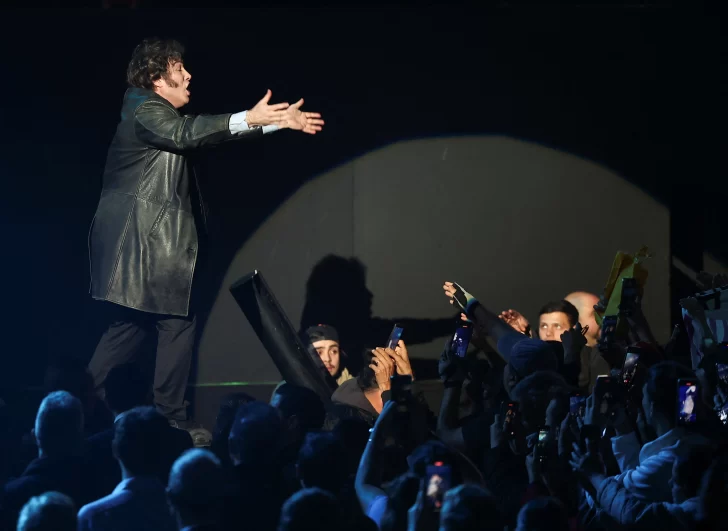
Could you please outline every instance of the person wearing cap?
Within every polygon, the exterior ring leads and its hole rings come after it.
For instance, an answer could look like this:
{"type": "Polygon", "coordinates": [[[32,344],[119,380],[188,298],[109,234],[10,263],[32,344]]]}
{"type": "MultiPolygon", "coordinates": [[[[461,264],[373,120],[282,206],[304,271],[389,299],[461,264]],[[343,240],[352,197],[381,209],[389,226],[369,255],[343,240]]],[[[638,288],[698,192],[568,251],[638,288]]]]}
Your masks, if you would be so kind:
{"type": "Polygon", "coordinates": [[[336,381],[337,386],[354,377],[343,363],[346,358],[346,355],[340,348],[339,336],[337,331],[334,327],[324,324],[310,327],[305,331],[305,338],[310,351],[316,353],[320,358],[327,370],[336,381]]]}
{"type": "MultiPolygon", "coordinates": [[[[312,356],[318,356],[321,360],[327,370],[334,379],[338,386],[354,377],[346,367],[343,362],[346,358],[346,354],[340,349],[340,345],[338,332],[333,326],[322,324],[307,328],[301,335],[302,341],[312,356]]],[[[277,384],[272,393],[271,398],[275,397],[277,390],[287,381],[283,380],[277,384]]]]}

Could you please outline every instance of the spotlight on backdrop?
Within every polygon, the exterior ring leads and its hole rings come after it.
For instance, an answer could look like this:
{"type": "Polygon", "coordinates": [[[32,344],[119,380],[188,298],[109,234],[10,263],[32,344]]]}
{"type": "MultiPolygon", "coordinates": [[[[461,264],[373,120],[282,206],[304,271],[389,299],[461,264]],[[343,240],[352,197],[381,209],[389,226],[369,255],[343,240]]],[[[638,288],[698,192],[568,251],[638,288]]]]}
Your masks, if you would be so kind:
{"type": "Polygon", "coordinates": [[[336,388],[336,383],[328,372],[318,356],[312,356],[299,338],[294,328],[260,272],[256,270],[240,279],[229,288],[231,293],[286,382],[312,389],[321,397],[325,404],[329,403],[331,395],[336,388]]]}

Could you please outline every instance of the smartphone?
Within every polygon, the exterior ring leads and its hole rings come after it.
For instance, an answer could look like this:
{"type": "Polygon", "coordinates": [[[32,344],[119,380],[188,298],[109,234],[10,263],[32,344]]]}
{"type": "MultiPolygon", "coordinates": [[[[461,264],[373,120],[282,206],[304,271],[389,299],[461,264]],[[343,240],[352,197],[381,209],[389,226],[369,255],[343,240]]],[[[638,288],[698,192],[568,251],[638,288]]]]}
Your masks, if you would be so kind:
{"type": "Polygon", "coordinates": [[[452,347],[457,355],[460,357],[465,357],[472,335],[472,327],[468,326],[460,326],[455,332],[452,341],[452,347]]]}
{"type": "Polygon", "coordinates": [[[547,448],[550,431],[550,427],[546,426],[541,426],[543,427],[539,427],[538,438],[536,443],[535,456],[538,460],[542,462],[546,460],[547,456],[547,448]]]}
{"type": "Polygon", "coordinates": [[[400,324],[395,324],[387,342],[386,347],[393,350],[398,346],[398,343],[401,338],[403,332],[403,328],[400,324]]]}
{"type": "Polygon", "coordinates": [[[570,415],[575,418],[579,418],[583,419],[585,414],[586,402],[587,398],[578,393],[573,393],[570,397],[570,415]]]}
{"type": "Polygon", "coordinates": [[[720,363],[715,363],[718,380],[717,383],[721,388],[724,392],[728,393],[728,365],[720,363]]]}
{"type": "Polygon", "coordinates": [[[636,370],[636,365],[639,359],[640,355],[639,353],[628,349],[625,359],[621,373],[621,380],[624,385],[629,387],[635,374],[636,370]]]}
{"type": "Polygon", "coordinates": [[[619,313],[626,316],[630,315],[639,305],[639,286],[635,278],[622,278],[622,288],[619,309],[619,313]]]}
{"type": "Polygon", "coordinates": [[[518,428],[519,414],[519,410],[520,406],[518,402],[512,401],[504,401],[501,406],[501,415],[503,419],[503,432],[506,437],[513,438],[516,434],[518,428]]]}
{"type": "Polygon", "coordinates": [[[444,499],[445,493],[451,488],[451,467],[439,461],[427,466],[426,471],[426,501],[435,512],[440,512],[444,499]]]}
{"type": "Polygon", "coordinates": [[[608,375],[599,375],[596,380],[595,386],[593,392],[594,398],[597,402],[600,414],[611,417],[616,416],[616,410],[614,406],[618,403],[619,382],[614,378],[608,375]]]}
{"type": "Polygon", "coordinates": [[[598,343],[599,350],[604,351],[608,350],[611,345],[616,342],[616,334],[618,321],[618,317],[614,315],[603,317],[601,333],[598,343]]]}
{"type": "Polygon", "coordinates": [[[699,385],[696,379],[679,379],[677,383],[678,388],[677,405],[677,425],[686,426],[694,425],[697,421],[697,403],[699,399],[699,385]]]}

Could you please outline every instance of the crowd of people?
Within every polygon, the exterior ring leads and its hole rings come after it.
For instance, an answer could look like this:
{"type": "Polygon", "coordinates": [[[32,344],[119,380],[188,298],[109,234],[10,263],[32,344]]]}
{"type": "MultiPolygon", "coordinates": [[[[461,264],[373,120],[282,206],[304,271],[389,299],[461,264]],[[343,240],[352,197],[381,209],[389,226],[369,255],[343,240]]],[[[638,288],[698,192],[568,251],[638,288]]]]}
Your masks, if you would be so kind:
{"type": "MultiPolygon", "coordinates": [[[[437,366],[444,391],[437,416],[427,405],[409,359],[406,336],[367,351],[368,361],[355,375],[336,329],[323,323],[302,332],[312,360],[326,369],[338,386],[330,398],[286,381],[277,386],[268,402],[240,393],[231,395],[221,404],[211,440],[196,441],[154,407],[148,380],[134,363],[111,368],[100,394],[87,367],[67,360],[48,369],[46,395],[38,408],[32,433],[4,442],[0,499],[0,529],[69,531],[154,530],[371,530],[392,531],[670,529],[728,529],[728,513],[721,496],[728,490],[725,412],[728,395],[728,346],[715,341],[706,322],[699,366],[692,368],[688,348],[675,333],[668,344],[658,345],[643,314],[640,296],[621,302],[618,325],[608,329],[594,311],[605,303],[593,294],[577,292],[543,306],[534,324],[516,310],[494,311],[459,284],[446,281],[442,291],[459,314],[437,366]],[[463,350],[463,337],[469,338],[470,348],[463,350]]],[[[700,322],[700,301],[689,297],[680,303],[700,322]]],[[[710,288],[727,282],[724,277],[714,276],[710,288]]]]}

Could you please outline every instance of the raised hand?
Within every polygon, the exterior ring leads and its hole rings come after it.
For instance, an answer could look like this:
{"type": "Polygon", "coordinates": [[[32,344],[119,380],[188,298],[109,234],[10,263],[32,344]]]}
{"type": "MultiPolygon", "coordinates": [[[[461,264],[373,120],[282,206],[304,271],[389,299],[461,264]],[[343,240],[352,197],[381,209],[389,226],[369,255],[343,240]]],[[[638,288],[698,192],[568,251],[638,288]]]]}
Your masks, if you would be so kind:
{"type": "Polygon", "coordinates": [[[261,100],[251,109],[246,113],[246,121],[250,127],[273,125],[277,125],[283,127],[287,119],[286,111],[289,107],[288,102],[269,105],[272,94],[270,88],[261,100]]]}
{"type": "Polygon", "coordinates": [[[308,112],[300,111],[304,101],[302,97],[299,101],[291,105],[285,110],[285,120],[281,125],[282,128],[288,128],[294,130],[298,130],[308,134],[315,134],[323,129],[324,122],[321,118],[320,113],[308,112]]]}
{"type": "Polygon", "coordinates": [[[385,391],[391,389],[391,383],[390,378],[395,374],[395,364],[391,356],[386,351],[384,348],[379,348],[372,350],[373,355],[372,362],[369,366],[374,372],[376,377],[376,381],[380,390],[385,391]]]}
{"type": "Polygon", "coordinates": [[[444,283],[443,287],[446,296],[450,298],[450,304],[456,305],[460,310],[466,314],[469,305],[476,300],[474,296],[466,291],[459,285],[448,281],[444,283]]]}
{"type": "Polygon", "coordinates": [[[448,339],[438,365],[438,371],[441,379],[444,384],[451,384],[454,386],[458,384],[462,384],[466,378],[465,360],[459,357],[452,349],[451,343],[448,339]]]}
{"type": "Polygon", "coordinates": [[[398,375],[411,375],[414,381],[414,377],[407,349],[405,343],[400,339],[394,350],[386,349],[386,352],[391,354],[395,361],[396,371],[398,375]]]}
{"type": "Polygon", "coordinates": [[[517,331],[524,334],[527,334],[529,329],[530,324],[528,320],[521,314],[517,310],[509,309],[502,312],[498,317],[505,322],[517,331]]]}
{"type": "Polygon", "coordinates": [[[565,363],[569,364],[578,360],[582,349],[587,343],[585,335],[586,330],[588,330],[588,325],[584,330],[578,322],[573,329],[566,330],[561,334],[560,338],[563,346],[565,363]]]}
{"type": "Polygon", "coordinates": [[[598,453],[585,452],[580,448],[578,444],[574,443],[571,448],[573,449],[569,462],[575,472],[580,474],[588,478],[594,475],[601,475],[605,474],[605,467],[598,453]]]}

